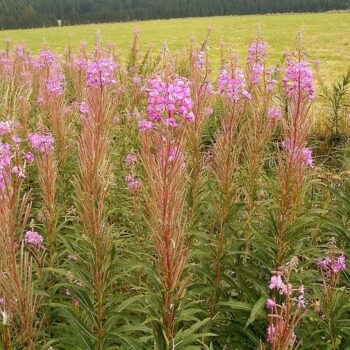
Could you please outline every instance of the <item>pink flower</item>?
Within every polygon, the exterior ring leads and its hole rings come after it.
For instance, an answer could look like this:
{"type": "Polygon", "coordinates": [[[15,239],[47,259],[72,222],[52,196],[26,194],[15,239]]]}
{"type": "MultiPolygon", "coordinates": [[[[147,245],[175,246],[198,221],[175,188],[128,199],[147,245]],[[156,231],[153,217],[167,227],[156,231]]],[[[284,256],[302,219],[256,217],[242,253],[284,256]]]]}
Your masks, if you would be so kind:
{"type": "Polygon", "coordinates": [[[212,115],[214,110],[213,109],[212,107],[208,107],[206,108],[205,108],[203,112],[205,114],[203,115],[210,116],[212,115]]]}
{"type": "Polygon", "coordinates": [[[86,102],[82,101],[79,105],[79,110],[81,115],[87,115],[89,111],[89,110],[88,106],[86,102]]]}
{"type": "Polygon", "coordinates": [[[18,125],[14,122],[10,121],[2,121],[4,122],[0,122],[0,136],[3,136],[11,132],[12,132],[13,128],[14,128],[18,125]]]}
{"type": "Polygon", "coordinates": [[[132,84],[137,85],[139,85],[141,82],[141,78],[138,76],[134,76],[132,79],[132,84]]]}
{"type": "Polygon", "coordinates": [[[204,51],[200,51],[197,53],[193,53],[193,56],[195,60],[194,63],[195,68],[200,69],[204,66],[205,62],[205,53],[204,51]]]}
{"type": "Polygon", "coordinates": [[[304,308],[306,304],[306,299],[305,301],[304,295],[299,295],[298,298],[297,303],[297,307],[300,308],[304,308]]]}
{"type": "Polygon", "coordinates": [[[294,145],[294,149],[290,139],[283,141],[282,145],[285,150],[290,152],[292,156],[292,160],[295,161],[301,160],[307,167],[312,168],[313,166],[313,162],[312,151],[311,149],[306,147],[302,148],[296,145],[294,145]]]}
{"type": "Polygon", "coordinates": [[[106,86],[116,84],[115,73],[116,65],[111,58],[107,57],[108,58],[101,58],[96,61],[92,61],[88,62],[87,73],[87,86],[90,88],[95,88],[97,87],[102,88],[106,86]]]}
{"type": "Polygon", "coordinates": [[[13,136],[11,138],[13,142],[17,143],[21,143],[22,141],[22,140],[19,136],[15,135],[11,135],[13,136]]]}
{"type": "Polygon", "coordinates": [[[128,190],[130,191],[139,189],[141,186],[141,180],[136,178],[131,174],[129,174],[125,176],[125,182],[126,180],[128,190]]]}
{"type": "Polygon", "coordinates": [[[317,260],[317,264],[325,273],[327,277],[330,277],[332,273],[336,274],[346,269],[346,259],[343,253],[336,258],[331,257],[329,256],[323,259],[319,259],[317,260]]]}
{"type": "Polygon", "coordinates": [[[60,96],[64,94],[64,74],[63,74],[59,72],[52,75],[47,79],[46,78],[45,85],[46,89],[50,97],[51,96],[56,97],[60,96]]]}
{"type": "Polygon", "coordinates": [[[264,68],[261,64],[257,63],[255,63],[252,68],[252,83],[255,84],[259,84],[261,80],[264,69],[264,68]]]}
{"type": "Polygon", "coordinates": [[[24,239],[25,243],[26,243],[30,244],[38,248],[43,248],[43,237],[39,234],[33,230],[29,231],[26,231],[24,239]]]}
{"type": "Polygon", "coordinates": [[[278,276],[272,276],[270,282],[269,288],[271,289],[275,289],[275,288],[279,289],[283,287],[284,285],[283,281],[282,280],[280,275],[276,275],[278,276]]]}
{"type": "Polygon", "coordinates": [[[78,59],[74,59],[73,63],[75,71],[76,70],[77,71],[81,70],[85,70],[87,67],[87,60],[84,58],[76,58],[78,59]]]}
{"type": "Polygon", "coordinates": [[[29,133],[28,136],[29,142],[32,148],[43,154],[46,154],[51,153],[54,149],[54,139],[51,135],[47,135],[34,133],[29,133]]]}
{"type": "Polygon", "coordinates": [[[218,80],[218,90],[219,94],[223,94],[227,96],[231,101],[237,103],[242,97],[246,99],[251,99],[251,95],[249,93],[246,89],[246,81],[244,76],[244,72],[242,70],[238,70],[231,75],[229,75],[226,68],[222,67],[220,70],[220,74],[218,80]]]}
{"type": "Polygon", "coordinates": [[[137,156],[134,154],[128,154],[125,159],[125,163],[129,165],[133,165],[135,164],[137,160],[137,156]]]}
{"type": "Polygon", "coordinates": [[[344,271],[346,268],[346,260],[344,254],[341,254],[332,265],[332,269],[334,273],[339,273],[337,272],[344,271]]]}
{"type": "Polygon", "coordinates": [[[267,116],[268,118],[276,121],[280,120],[282,116],[282,113],[280,108],[276,106],[273,106],[268,109],[267,116]]]}
{"type": "Polygon", "coordinates": [[[11,171],[14,174],[20,179],[24,179],[26,177],[24,173],[22,168],[19,166],[14,166],[11,171]]]}
{"type": "Polygon", "coordinates": [[[145,131],[149,130],[153,128],[153,122],[145,120],[142,120],[138,121],[138,127],[141,132],[144,131],[145,131]]]}
{"type": "Polygon", "coordinates": [[[40,52],[39,55],[37,62],[38,66],[41,68],[45,66],[49,66],[53,64],[55,61],[56,56],[49,50],[44,50],[40,52]]]}
{"type": "Polygon", "coordinates": [[[296,96],[300,93],[302,97],[304,97],[310,100],[313,100],[315,95],[315,90],[313,82],[312,72],[308,62],[304,61],[300,62],[294,62],[291,60],[287,60],[286,65],[286,71],[285,76],[282,81],[283,88],[287,97],[291,97],[296,96]]]}
{"type": "Polygon", "coordinates": [[[150,120],[154,122],[158,121],[162,121],[166,124],[172,127],[176,127],[178,122],[176,117],[180,117],[189,122],[193,121],[195,117],[192,111],[193,104],[191,96],[190,82],[182,78],[176,78],[172,81],[168,82],[164,82],[161,77],[158,76],[148,81],[150,86],[147,90],[148,94],[148,115],[150,120]]]}
{"type": "Polygon", "coordinates": [[[309,148],[305,147],[304,149],[303,147],[303,153],[304,161],[307,166],[307,167],[311,168],[313,167],[313,163],[312,150],[309,148]]]}
{"type": "Polygon", "coordinates": [[[177,124],[176,120],[172,117],[168,118],[165,121],[165,123],[166,125],[171,127],[174,128],[178,125],[177,124]]]}
{"type": "Polygon", "coordinates": [[[292,293],[292,286],[289,282],[288,284],[285,284],[281,285],[279,292],[280,295],[291,295],[292,293]]]}
{"type": "Polygon", "coordinates": [[[11,162],[10,145],[6,143],[2,143],[0,140],[0,170],[4,167],[9,165],[11,162]]]}
{"type": "Polygon", "coordinates": [[[275,331],[275,327],[272,323],[267,329],[267,333],[266,338],[267,342],[272,343],[273,341],[273,340],[275,333],[276,329],[275,331]]]}
{"type": "Polygon", "coordinates": [[[270,299],[268,299],[266,303],[266,307],[269,309],[270,309],[276,306],[276,304],[274,300],[270,299]]]}
{"type": "Polygon", "coordinates": [[[247,63],[248,65],[257,63],[262,65],[265,61],[267,56],[267,50],[268,46],[266,42],[263,42],[257,41],[255,42],[254,42],[249,46],[247,58],[247,63]]]}
{"type": "Polygon", "coordinates": [[[5,144],[0,141],[0,190],[4,190],[7,186],[7,184],[9,180],[9,176],[7,171],[7,167],[11,164],[11,160],[10,145],[5,143],[5,144]]]}

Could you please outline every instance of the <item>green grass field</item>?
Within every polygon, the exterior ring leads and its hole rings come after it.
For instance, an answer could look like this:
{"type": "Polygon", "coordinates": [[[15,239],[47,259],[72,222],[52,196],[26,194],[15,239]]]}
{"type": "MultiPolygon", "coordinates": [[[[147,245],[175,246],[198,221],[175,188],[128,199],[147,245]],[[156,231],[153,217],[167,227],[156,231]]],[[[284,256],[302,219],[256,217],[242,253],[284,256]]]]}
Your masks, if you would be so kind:
{"type": "Polygon", "coordinates": [[[11,38],[13,43],[21,43],[26,45],[35,53],[42,47],[43,42],[47,42],[48,46],[56,52],[62,52],[68,41],[68,36],[71,35],[72,45],[76,45],[82,40],[86,40],[89,45],[93,44],[96,31],[101,32],[104,43],[114,42],[118,50],[123,54],[127,50],[132,37],[132,32],[135,27],[141,28],[141,44],[145,47],[151,45],[159,50],[164,40],[168,42],[170,49],[177,50],[185,46],[191,36],[195,36],[198,41],[204,37],[208,26],[212,24],[213,30],[210,40],[213,60],[217,63],[219,54],[219,41],[223,40],[226,44],[232,45],[240,54],[244,54],[250,40],[256,31],[257,26],[260,26],[264,37],[269,43],[272,62],[277,62],[284,50],[289,50],[295,48],[295,37],[300,30],[303,34],[305,48],[310,52],[312,59],[321,59],[321,72],[328,77],[333,77],[343,73],[350,64],[350,11],[342,13],[306,14],[293,14],[254,16],[239,16],[181,19],[105,24],[96,24],[56,28],[4,31],[0,32],[0,41],[7,37],[11,38]]]}

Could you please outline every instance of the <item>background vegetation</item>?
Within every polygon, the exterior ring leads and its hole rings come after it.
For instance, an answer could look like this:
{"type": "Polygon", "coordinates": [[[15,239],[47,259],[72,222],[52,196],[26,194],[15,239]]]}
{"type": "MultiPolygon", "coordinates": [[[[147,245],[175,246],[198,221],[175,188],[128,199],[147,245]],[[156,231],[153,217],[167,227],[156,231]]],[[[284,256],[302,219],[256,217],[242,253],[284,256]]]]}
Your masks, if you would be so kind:
{"type": "Polygon", "coordinates": [[[350,9],[350,0],[222,0],[140,0],[134,1],[128,0],[12,0],[0,0],[0,28],[21,28],[51,26],[56,26],[58,18],[62,20],[64,25],[73,24],[108,22],[138,20],[212,16],[276,13],[295,12],[319,12],[333,10],[350,9]]]}
{"type": "Polygon", "coordinates": [[[96,31],[100,31],[102,40],[106,45],[110,43],[115,45],[115,50],[120,53],[122,60],[127,54],[134,27],[141,29],[140,43],[144,48],[152,47],[154,53],[158,53],[165,41],[172,51],[181,51],[185,43],[193,37],[197,40],[204,35],[209,25],[213,28],[211,35],[209,57],[214,67],[220,67],[220,41],[224,41],[226,45],[231,46],[239,53],[242,59],[245,55],[247,43],[255,33],[257,27],[260,26],[263,34],[270,46],[269,52],[271,65],[280,62],[283,51],[292,49],[295,44],[295,36],[298,31],[303,32],[303,39],[312,60],[320,59],[320,70],[327,81],[342,74],[350,59],[350,13],[324,13],[322,14],[311,14],[248,16],[216,17],[210,18],[195,18],[107,24],[72,26],[68,27],[24,30],[14,30],[0,32],[0,39],[11,38],[13,44],[23,44],[30,49],[32,53],[38,53],[45,43],[49,48],[62,55],[70,40],[72,47],[77,47],[80,41],[86,41],[88,49],[92,48],[94,44],[96,31]]]}

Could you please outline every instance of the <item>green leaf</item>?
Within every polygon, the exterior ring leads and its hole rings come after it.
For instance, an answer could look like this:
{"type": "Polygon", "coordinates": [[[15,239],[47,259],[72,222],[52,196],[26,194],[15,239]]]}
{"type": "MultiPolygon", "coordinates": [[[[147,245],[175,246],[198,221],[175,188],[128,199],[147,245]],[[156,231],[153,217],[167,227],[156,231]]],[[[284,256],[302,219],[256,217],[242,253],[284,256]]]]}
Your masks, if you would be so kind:
{"type": "Polygon", "coordinates": [[[248,319],[246,324],[245,327],[247,327],[256,320],[256,318],[260,315],[262,315],[262,310],[264,309],[265,305],[266,298],[265,297],[261,297],[255,304],[252,309],[250,315],[249,319],[248,319]]]}

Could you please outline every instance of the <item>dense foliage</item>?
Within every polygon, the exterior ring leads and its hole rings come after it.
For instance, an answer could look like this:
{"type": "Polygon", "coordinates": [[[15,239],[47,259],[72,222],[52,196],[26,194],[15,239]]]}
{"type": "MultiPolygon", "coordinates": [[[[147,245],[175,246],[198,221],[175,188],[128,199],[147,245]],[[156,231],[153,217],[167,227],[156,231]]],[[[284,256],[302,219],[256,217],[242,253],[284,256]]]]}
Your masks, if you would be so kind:
{"type": "Polygon", "coordinates": [[[59,18],[64,25],[74,24],[140,20],[208,16],[276,13],[295,12],[317,12],[333,10],[350,9],[350,0],[214,0],[135,0],[67,0],[0,0],[0,28],[4,29],[11,28],[21,28],[51,26],[56,26],[59,18]]]}
{"type": "Polygon", "coordinates": [[[269,66],[268,46],[259,33],[248,46],[247,56],[242,63],[231,47],[221,43],[221,66],[218,72],[211,70],[208,29],[207,37],[199,44],[193,42],[180,53],[171,53],[165,44],[160,54],[139,49],[139,30],[135,30],[128,57],[121,57],[112,45],[105,49],[98,34],[93,51],[87,53],[85,41],[76,51],[69,46],[62,58],[46,48],[33,57],[24,46],[12,46],[9,38],[0,56],[0,347],[4,350],[110,350],[114,349],[157,350],[287,349],[347,350],[350,343],[350,275],[346,260],[350,252],[349,72],[338,82],[324,83],[318,75],[318,62],[310,62],[299,37],[295,52],[284,52],[277,67],[269,66]]]}

